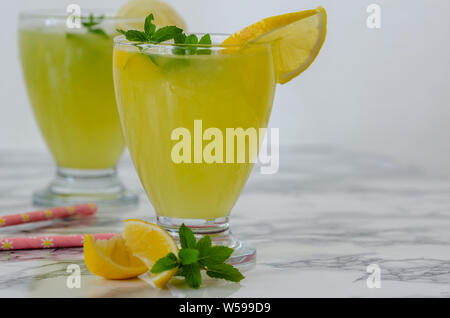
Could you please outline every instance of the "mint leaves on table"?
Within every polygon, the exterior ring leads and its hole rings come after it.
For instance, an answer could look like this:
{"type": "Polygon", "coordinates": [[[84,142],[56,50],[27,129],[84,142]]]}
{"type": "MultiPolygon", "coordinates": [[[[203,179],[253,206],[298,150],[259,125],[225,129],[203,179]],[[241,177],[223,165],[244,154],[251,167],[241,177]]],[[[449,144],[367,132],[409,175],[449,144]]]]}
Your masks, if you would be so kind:
{"type": "Polygon", "coordinates": [[[144,24],[144,31],[132,30],[125,31],[117,28],[117,32],[125,36],[127,40],[134,42],[139,42],[137,45],[145,43],[157,44],[171,40],[178,46],[173,49],[173,53],[177,55],[209,54],[212,52],[208,49],[199,49],[199,45],[203,45],[206,47],[212,44],[210,35],[206,34],[199,39],[195,34],[186,35],[182,29],[175,26],[166,26],[159,28],[151,22],[155,19],[152,13],[146,17],[144,24]]]}
{"type": "Polygon", "coordinates": [[[175,275],[184,277],[188,286],[195,289],[199,288],[202,282],[201,270],[205,270],[207,275],[213,278],[223,279],[234,282],[238,282],[245,277],[234,266],[224,263],[230,257],[234,250],[231,248],[223,246],[213,246],[209,236],[205,236],[197,241],[191,229],[182,224],[179,230],[179,236],[181,248],[178,253],[178,257],[172,253],[170,253],[156,262],[149,272],[156,274],[178,267],[178,269],[175,275]]]}

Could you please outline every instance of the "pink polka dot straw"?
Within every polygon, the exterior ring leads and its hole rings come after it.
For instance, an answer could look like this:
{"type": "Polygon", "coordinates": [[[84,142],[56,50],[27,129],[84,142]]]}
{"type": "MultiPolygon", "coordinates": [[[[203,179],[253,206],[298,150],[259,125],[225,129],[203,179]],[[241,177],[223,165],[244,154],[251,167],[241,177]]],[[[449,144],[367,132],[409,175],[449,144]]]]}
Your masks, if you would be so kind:
{"type": "Polygon", "coordinates": [[[79,215],[86,216],[95,214],[97,211],[97,207],[94,203],[85,204],[77,205],[66,207],[60,207],[44,210],[23,213],[10,215],[0,216],[0,228],[3,227],[27,223],[34,222],[45,221],[53,219],[69,217],[75,215],[79,215]]]}
{"type": "MultiPolygon", "coordinates": [[[[20,237],[0,238],[0,251],[22,250],[27,249],[61,248],[78,247],[83,247],[85,234],[77,234],[75,235],[58,235],[40,236],[20,237]]],[[[96,239],[109,239],[116,235],[115,233],[103,233],[99,234],[91,234],[96,239]]]]}

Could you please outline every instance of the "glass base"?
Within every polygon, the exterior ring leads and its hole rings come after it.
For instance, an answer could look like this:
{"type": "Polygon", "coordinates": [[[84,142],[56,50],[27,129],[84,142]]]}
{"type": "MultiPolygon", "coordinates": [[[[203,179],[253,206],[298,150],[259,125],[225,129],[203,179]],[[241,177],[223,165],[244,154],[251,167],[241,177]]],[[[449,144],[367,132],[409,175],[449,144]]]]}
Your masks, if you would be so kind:
{"type": "Polygon", "coordinates": [[[245,271],[253,267],[256,262],[256,249],[247,245],[233,236],[229,228],[229,221],[228,217],[209,220],[205,219],[194,219],[172,218],[160,216],[157,216],[157,223],[171,234],[177,242],[179,242],[178,229],[183,223],[191,229],[198,240],[205,235],[210,235],[213,245],[220,245],[229,247],[234,249],[234,252],[228,260],[227,263],[237,267],[241,270],[245,271]]]}
{"type": "Polygon", "coordinates": [[[33,204],[37,206],[43,206],[47,207],[72,205],[93,202],[100,206],[135,206],[138,202],[138,196],[128,191],[119,180],[117,174],[116,169],[92,170],[85,170],[58,168],[55,179],[45,188],[34,193],[33,196],[33,204]]]}

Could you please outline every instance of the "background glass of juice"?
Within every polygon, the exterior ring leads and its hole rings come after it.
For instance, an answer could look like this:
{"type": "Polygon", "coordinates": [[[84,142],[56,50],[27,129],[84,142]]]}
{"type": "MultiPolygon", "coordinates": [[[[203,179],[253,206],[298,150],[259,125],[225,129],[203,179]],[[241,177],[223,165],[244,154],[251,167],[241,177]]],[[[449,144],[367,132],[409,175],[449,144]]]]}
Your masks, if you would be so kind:
{"type": "MultiPolygon", "coordinates": [[[[229,214],[240,194],[253,167],[253,163],[174,163],[171,154],[175,141],[171,140],[171,135],[175,128],[186,127],[194,138],[194,120],[201,120],[203,130],[214,127],[220,129],[225,137],[226,128],[266,128],[270,117],[275,89],[275,81],[271,47],[268,43],[249,46],[245,50],[232,52],[240,47],[225,47],[214,44],[201,54],[191,55],[174,54],[178,48],[170,44],[153,45],[149,44],[141,45],[140,49],[120,36],[115,39],[114,60],[114,78],[118,106],[126,140],[136,169],[145,190],[156,211],[158,223],[176,237],[179,226],[184,223],[199,236],[207,234],[212,236],[214,243],[236,248],[230,262],[234,264],[252,263],[255,258],[255,250],[243,244],[232,236],[229,227],[229,214]]],[[[221,43],[227,36],[212,35],[213,43],[221,43]]],[[[203,148],[209,142],[204,141],[203,148]]]]}
{"type": "Polygon", "coordinates": [[[29,97],[35,117],[48,147],[57,165],[56,177],[49,186],[33,194],[33,204],[47,206],[64,205],[82,202],[94,202],[106,205],[128,205],[137,203],[137,196],[127,191],[118,178],[116,171],[116,165],[124,150],[125,144],[123,137],[115,99],[112,68],[113,37],[117,34],[115,29],[142,19],[117,19],[97,11],[83,10],[79,25],[63,10],[43,11],[22,12],[19,18],[19,45],[24,77],[29,97]]]}

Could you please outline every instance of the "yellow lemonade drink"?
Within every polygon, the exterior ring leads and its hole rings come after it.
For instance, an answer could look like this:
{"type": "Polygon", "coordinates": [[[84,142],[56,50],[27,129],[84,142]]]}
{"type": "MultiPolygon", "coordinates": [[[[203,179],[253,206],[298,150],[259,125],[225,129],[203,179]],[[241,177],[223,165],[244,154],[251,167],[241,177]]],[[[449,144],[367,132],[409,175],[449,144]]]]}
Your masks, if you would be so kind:
{"type": "Polygon", "coordinates": [[[118,178],[116,166],[125,147],[124,140],[116,103],[112,68],[113,40],[118,26],[135,22],[136,18],[117,18],[102,11],[95,11],[78,16],[78,24],[76,18],[64,10],[50,10],[23,11],[19,15],[19,48],[24,78],[31,106],[44,139],[57,165],[55,177],[46,187],[33,193],[33,204],[41,206],[64,206],[89,202],[111,206],[136,204],[137,196],[126,189],[118,178]]]}
{"type": "Polygon", "coordinates": [[[92,33],[72,34],[59,29],[33,28],[24,28],[19,30],[20,52],[26,85],[33,110],[41,131],[50,150],[59,167],[77,169],[105,169],[114,167],[119,159],[124,149],[124,142],[115,100],[112,72],[112,35],[101,35],[92,33]]]}
{"type": "MultiPolygon", "coordinates": [[[[126,141],[140,179],[156,211],[158,224],[180,241],[181,248],[191,248],[195,242],[186,240],[187,226],[197,237],[201,237],[202,247],[210,244],[226,246],[234,249],[226,263],[234,265],[251,265],[255,263],[256,250],[234,237],[229,230],[229,214],[245,184],[250,173],[270,116],[276,83],[286,84],[309,67],[319,52],[326,36],[326,11],[321,7],[311,10],[300,11],[267,18],[242,29],[230,36],[188,34],[174,25],[158,28],[152,23],[153,13],[147,16],[144,23],[144,31],[117,29],[123,35],[115,38],[113,62],[116,98],[126,141]],[[259,135],[255,147],[254,134],[259,135]]],[[[271,160],[278,164],[278,133],[276,128],[270,136],[271,160]]],[[[218,278],[221,274],[206,272],[209,276],[218,278]]],[[[264,151],[261,158],[264,163],[268,157],[264,151]]],[[[146,240],[139,235],[140,242],[146,240]]]]}
{"type": "MultiPolygon", "coordinates": [[[[220,48],[213,49],[206,54],[186,55],[173,54],[173,49],[168,45],[149,45],[140,51],[130,44],[116,43],[114,53],[114,75],[118,105],[125,136],[135,167],[146,192],[159,216],[186,219],[205,219],[210,220],[225,217],[229,214],[247,180],[253,166],[252,162],[240,163],[193,163],[175,163],[171,155],[174,145],[178,142],[171,139],[174,130],[181,127],[187,128],[194,138],[194,121],[201,121],[203,131],[213,127],[222,131],[224,136],[227,128],[263,128],[267,126],[271,111],[275,87],[273,61],[270,46],[262,45],[234,54],[228,54],[220,48]]],[[[194,154],[194,143],[191,142],[191,153],[194,154]]],[[[207,146],[208,141],[203,141],[203,148],[207,146]]],[[[225,153],[225,138],[223,141],[225,153]]]]}

